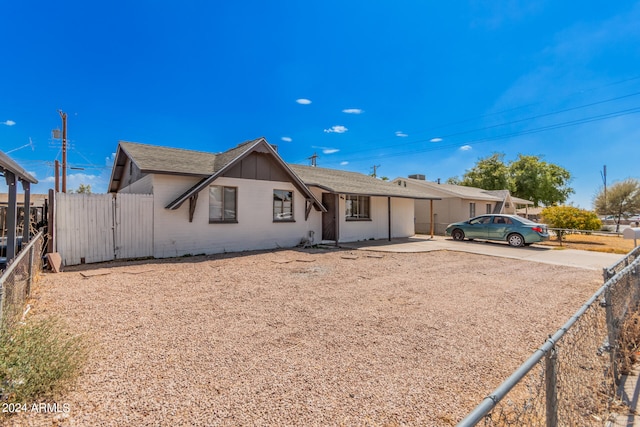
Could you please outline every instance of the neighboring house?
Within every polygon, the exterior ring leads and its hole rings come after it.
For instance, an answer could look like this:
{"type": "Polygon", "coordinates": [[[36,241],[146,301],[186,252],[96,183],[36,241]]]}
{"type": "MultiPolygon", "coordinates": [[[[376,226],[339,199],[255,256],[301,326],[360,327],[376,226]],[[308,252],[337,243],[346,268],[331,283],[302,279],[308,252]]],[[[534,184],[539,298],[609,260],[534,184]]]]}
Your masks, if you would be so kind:
{"type": "Polygon", "coordinates": [[[218,154],[124,142],[119,142],[108,192],[154,194],[153,225],[153,252],[155,257],[169,257],[189,254],[214,253],[296,246],[305,241],[328,241],[339,242],[409,236],[414,234],[414,198],[427,198],[417,192],[390,184],[362,174],[287,164],[263,137],[218,154]]]}
{"type": "Polygon", "coordinates": [[[436,234],[443,234],[447,225],[451,223],[465,220],[478,215],[490,213],[517,214],[517,207],[533,205],[533,202],[512,196],[508,190],[499,190],[491,191],[478,188],[433,182],[415,178],[395,178],[392,183],[401,187],[414,190],[433,197],[441,199],[431,203],[424,200],[415,200],[416,233],[429,233],[433,219],[434,230],[436,234]]]}

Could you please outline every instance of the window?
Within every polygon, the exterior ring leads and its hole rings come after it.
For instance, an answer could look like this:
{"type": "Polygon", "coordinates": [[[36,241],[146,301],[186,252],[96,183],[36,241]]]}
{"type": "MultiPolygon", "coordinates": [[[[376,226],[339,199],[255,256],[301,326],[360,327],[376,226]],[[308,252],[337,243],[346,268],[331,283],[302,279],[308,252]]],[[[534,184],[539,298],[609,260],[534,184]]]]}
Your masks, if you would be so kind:
{"type": "Polygon", "coordinates": [[[489,202],[487,205],[486,203],[486,212],[487,214],[491,214],[492,212],[492,206],[489,202]]]}
{"type": "Polygon", "coordinates": [[[237,222],[237,187],[211,186],[209,196],[209,223],[222,222],[237,222]]]}
{"type": "Polygon", "coordinates": [[[498,216],[494,217],[494,224],[504,224],[508,225],[513,224],[512,220],[510,218],[506,217],[503,217],[498,216]]]}
{"type": "Polygon", "coordinates": [[[473,225],[476,224],[490,224],[492,221],[492,217],[490,216],[478,216],[480,217],[473,218],[473,219],[469,221],[469,224],[473,225]]]}
{"type": "Polygon", "coordinates": [[[471,202],[469,206],[470,208],[469,213],[469,217],[474,217],[476,214],[476,204],[475,202],[471,202]]]}
{"type": "Polygon", "coordinates": [[[370,212],[369,208],[370,204],[370,196],[363,196],[347,195],[345,200],[346,208],[346,220],[357,220],[361,219],[370,220],[370,212]]]}
{"type": "Polygon", "coordinates": [[[273,195],[273,221],[294,221],[293,210],[293,192],[285,190],[274,190],[273,195]]]}

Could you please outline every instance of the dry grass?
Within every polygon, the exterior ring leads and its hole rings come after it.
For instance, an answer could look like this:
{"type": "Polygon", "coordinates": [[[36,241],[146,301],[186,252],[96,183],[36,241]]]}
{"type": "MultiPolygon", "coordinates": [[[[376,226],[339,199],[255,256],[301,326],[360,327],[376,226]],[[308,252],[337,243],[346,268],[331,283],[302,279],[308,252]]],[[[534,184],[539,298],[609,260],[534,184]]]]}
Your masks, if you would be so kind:
{"type": "Polygon", "coordinates": [[[556,238],[540,243],[541,245],[550,246],[561,248],[575,249],[618,254],[626,254],[634,248],[634,240],[625,239],[621,236],[612,235],[590,234],[570,234],[563,237],[562,245],[556,238]]]}

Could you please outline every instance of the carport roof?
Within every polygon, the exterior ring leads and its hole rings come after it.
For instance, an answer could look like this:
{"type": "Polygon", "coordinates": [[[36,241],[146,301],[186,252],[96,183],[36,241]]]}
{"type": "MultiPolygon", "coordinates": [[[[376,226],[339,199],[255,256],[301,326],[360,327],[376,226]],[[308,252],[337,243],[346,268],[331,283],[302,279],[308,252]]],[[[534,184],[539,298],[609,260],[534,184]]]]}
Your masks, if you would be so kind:
{"type": "Polygon", "coordinates": [[[38,182],[32,175],[27,172],[13,160],[7,155],[4,152],[0,151],[0,172],[8,171],[13,173],[20,180],[24,182],[28,182],[32,184],[37,184],[38,182]]]}

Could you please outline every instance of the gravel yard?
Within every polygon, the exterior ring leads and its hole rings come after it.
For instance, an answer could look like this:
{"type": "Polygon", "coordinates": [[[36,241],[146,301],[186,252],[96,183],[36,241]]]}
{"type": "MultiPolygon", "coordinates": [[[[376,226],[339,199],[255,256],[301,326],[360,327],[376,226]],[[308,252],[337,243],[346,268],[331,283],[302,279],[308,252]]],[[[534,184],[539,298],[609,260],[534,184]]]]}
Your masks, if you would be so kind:
{"type": "Polygon", "coordinates": [[[62,274],[46,274],[35,293],[32,314],[51,313],[60,315],[76,330],[85,334],[94,342],[92,355],[76,387],[57,402],[71,406],[68,414],[30,414],[11,418],[15,425],[50,425],[58,419],[62,425],[171,425],[418,425],[453,426],[498,385],[579,308],[602,283],[601,272],[454,252],[380,254],[362,251],[314,250],[284,250],[126,263],[116,263],[70,268],[62,274]]]}

